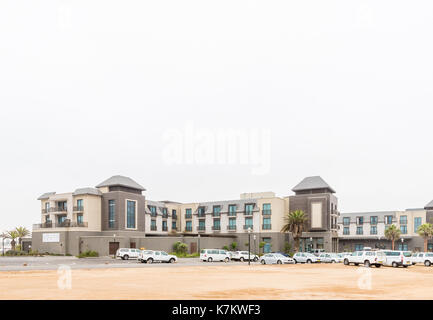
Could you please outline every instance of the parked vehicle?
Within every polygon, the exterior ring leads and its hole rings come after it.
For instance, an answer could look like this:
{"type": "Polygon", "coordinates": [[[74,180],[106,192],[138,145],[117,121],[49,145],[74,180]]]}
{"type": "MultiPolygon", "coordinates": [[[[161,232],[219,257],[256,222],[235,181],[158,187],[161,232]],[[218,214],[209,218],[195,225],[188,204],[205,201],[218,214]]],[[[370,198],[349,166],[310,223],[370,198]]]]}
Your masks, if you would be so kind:
{"type": "Polygon", "coordinates": [[[263,255],[260,260],[260,263],[263,264],[294,264],[295,262],[292,258],[288,257],[285,257],[284,255],[277,253],[270,253],[263,255]]]}
{"type": "Polygon", "coordinates": [[[200,255],[200,260],[207,262],[219,261],[228,262],[230,261],[230,257],[227,251],[218,249],[202,249],[200,255]]]}
{"type": "Polygon", "coordinates": [[[121,260],[138,259],[139,255],[141,251],[139,249],[127,248],[119,248],[116,252],[116,257],[123,259],[121,260]]]}
{"type": "Polygon", "coordinates": [[[430,267],[433,263],[433,253],[429,252],[421,252],[413,254],[412,258],[412,262],[413,266],[414,264],[421,263],[428,267],[430,267]]]}
{"type": "Polygon", "coordinates": [[[318,261],[318,257],[311,253],[299,252],[293,256],[293,259],[295,263],[317,263],[318,261]]]}
{"type": "Polygon", "coordinates": [[[139,261],[143,263],[149,263],[149,264],[154,262],[169,263],[173,263],[177,262],[177,257],[173,255],[169,255],[169,254],[163,251],[162,251],[143,250],[140,254],[138,258],[139,261]]]}
{"type": "Polygon", "coordinates": [[[384,265],[387,266],[397,267],[402,266],[406,268],[411,265],[412,265],[412,256],[411,252],[406,251],[386,250],[381,250],[385,255],[386,259],[385,257],[384,265]]]}
{"type": "Polygon", "coordinates": [[[324,249],[312,249],[310,253],[311,253],[316,256],[318,256],[322,253],[324,253],[324,249]]]}
{"type": "Polygon", "coordinates": [[[290,255],[286,253],[282,252],[274,252],[272,253],[280,254],[286,257],[290,257],[290,255]]]}
{"type": "Polygon", "coordinates": [[[380,268],[384,263],[386,259],[386,257],[384,253],[380,251],[376,251],[365,250],[361,251],[357,251],[353,252],[351,256],[346,256],[344,259],[344,264],[346,265],[355,264],[353,265],[357,266],[362,263],[365,267],[369,267],[372,265],[377,266],[375,267],[380,268]]]}
{"type": "Polygon", "coordinates": [[[336,253],[321,253],[318,258],[318,262],[325,263],[339,263],[343,262],[343,257],[336,253]]]}
{"type": "Polygon", "coordinates": [[[248,251],[237,251],[233,253],[232,254],[230,258],[231,260],[244,262],[249,260],[257,262],[259,259],[259,257],[251,252],[250,255],[248,251]]]}

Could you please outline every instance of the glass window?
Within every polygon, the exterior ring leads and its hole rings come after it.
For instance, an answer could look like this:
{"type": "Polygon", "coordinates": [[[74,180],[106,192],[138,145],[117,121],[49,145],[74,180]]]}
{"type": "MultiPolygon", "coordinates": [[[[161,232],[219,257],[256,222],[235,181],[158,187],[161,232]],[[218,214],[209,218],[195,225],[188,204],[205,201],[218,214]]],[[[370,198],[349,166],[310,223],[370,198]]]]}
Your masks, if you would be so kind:
{"type": "Polygon", "coordinates": [[[263,209],[262,211],[263,215],[267,215],[271,214],[271,204],[263,204],[263,209]]]}
{"type": "Polygon", "coordinates": [[[78,211],[82,211],[83,209],[83,201],[82,199],[78,199],[77,202],[77,209],[78,211]]]}
{"type": "Polygon", "coordinates": [[[111,228],[115,228],[115,200],[109,200],[109,226],[107,227],[111,228]]]}
{"type": "Polygon", "coordinates": [[[83,216],[84,215],[81,214],[77,215],[77,222],[78,224],[82,224],[83,222],[83,216]]]}
{"type": "Polygon", "coordinates": [[[251,228],[252,230],[253,226],[253,221],[252,217],[246,217],[245,220],[245,229],[251,228]]]}
{"type": "Polygon", "coordinates": [[[236,215],[236,211],[237,207],[236,205],[229,205],[229,216],[234,216],[236,215]]]}
{"type": "Polygon", "coordinates": [[[270,230],[271,228],[271,218],[263,218],[263,229],[266,230],[270,230]]]}
{"type": "Polygon", "coordinates": [[[186,211],[185,218],[187,219],[191,219],[192,217],[192,210],[193,209],[190,208],[186,209],[186,211]]]}
{"type": "Polygon", "coordinates": [[[344,217],[343,220],[343,225],[350,225],[350,217],[344,217]]]}
{"type": "Polygon", "coordinates": [[[192,221],[186,221],[186,229],[184,230],[188,231],[192,231],[192,221]]]}
{"type": "Polygon", "coordinates": [[[363,227],[357,227],[357,229],[356,234],[359,235],[363,235],[363,227]]]}
{"type": "Polygon", "coordinates": [[[403,224],[407,224],[407,217],[405,214],[404,216],[400,216],[400,224],[402,225],[403,224]]]}
{"type": "Polygon", "coordinates": [[[253,210],[254,206],[253,204],[246,204],[245,206],[245,210],[246,214],[251,215],[253,214],[253,210]]]}
{"type": "Polygon", "coordinates": [[[343,232],[344,235],[349,235],[350,233],[350,228],[348,227],[344,227],[343,232]]]}
{"type": "Polygon", "coordinates": [[[167,225],[167,221],[165,220],[163,220],[162,223],[162,231],[167,231],[168,229],[167,225]]]}
{"type": "Polygon", "coordinates": [[[177,225],[176,221],[172,221],[172,229],[175,229],[173,230],[177,229],[177,225]]]}
{"type": "Polygon", "coordinates": [[[213,224],[214,231],[215,230],[220,230],[220,219],[214,219],[213,224]]]}
{"type": "Polygon", "coordinates": [[[376,216],[371,216],[370,219],[370,224],[372,225],[376,225],[378,221],[378,217],[376,216]]]}
{"type": "Polygon", "coordinates": [[[355,218],[357,219],[357,224],[359,225],[363,225],[363,221],[364,221],[363,217],[359,217],[355,218]]]}
{"type": "Polygon", "coordinates": [[[403,234],[407,234],[407,225],[401,225],[400,228],[401,233],[403,234]]]}
{"type": "Polygon", "coordinates": [[[385,224],[390,225],[392,224],[393,216],[385,216],[385,224]]]}
{"type": "Polygon", "coordinates": [[[157,214],[156,207],[154,206],[149,206],[150,212],[151,212],[151,216],[155,217],[157,214]]]}
{"type": "Polygon", "coordinates": [[[377,226],[371,226],[370,230],[370,234],[373,235],[377,235],[377,226]]]}
{"type": "Polygon", "coordinates": [[[127,228],[133,229],[136,228],[136,202],[134,201],[127,200],[127,228]]]}
{"type": "Polygon", "coordinates": [[[422,218],[420,217],[415,217],[414,220],[414,232],[417,232],[419,227],[422,225],[422,218]]]}

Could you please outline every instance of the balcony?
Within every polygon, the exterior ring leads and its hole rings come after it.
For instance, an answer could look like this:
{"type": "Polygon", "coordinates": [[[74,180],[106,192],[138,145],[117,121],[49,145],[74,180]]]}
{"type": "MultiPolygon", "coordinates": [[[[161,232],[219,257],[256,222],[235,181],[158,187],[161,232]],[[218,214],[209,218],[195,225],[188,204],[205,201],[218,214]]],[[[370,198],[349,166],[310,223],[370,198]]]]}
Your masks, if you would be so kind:
{"type": "Polygon", "coordinates": [[[263,224],[262,227],[263,230],[271,230],[271,224],[263,224]]]}
{"type": "Polygon", "coordinates": [[[204,218],[205,217],[205,213],[198,213],[198,217],[200,218],[200,217],[204,218]]]}
{"type": "Polygon", "coordinates": [[[212,226],[212,230],[215,231],[220,231],[221,230],[221,226],[212,226]]]}
{"type": "Polygon", "coordinates": [[[177,220],[177,215],[172,215],[172,220],[177,220]]]}
{"type": "Polygon", "coordinates": [[[51,213],[58,212],[67,212],[67,207],[52,207],[54,208],[49,208],[49,212],[51,213]]]}
{"type": "Polygon", "coordinates": [[[228,215],[228,217],[236,217],[237,215],[237,213],[235,212],[229,212],[228,215]]]}
{"type": "Polygon", "coordinates": [[[214,217],[220,217],[221,215],[218,211],[218,213],[215,212],[211,215],[214,217]]]}
{"type": "Polygon", "coordinates": [[[166,227],[162,227],[162,231],[167,232],[168,230],[168,228],[166,227]]]}
{"type": "Polygon", "coordinates": [[[151,214],[151,217],[157,217],[157,213],[155,212],[151,212],[150,216],[151,214]]]}
{"type": "Polygon", "coordinates": [[[236,225],[228,225],[227,228],[227,230],[232,231],[236,231],[236,225]]]}
{"type": "Polygon", "coordinates": [[[186,214],[185,217],[185,219],[192,219],[192,215],[190,214],[186,214]]]}
{"type": "Polygon", "coordinates": [[[246,211],[245,210],[244,215],[251,216],[253,215],[253,211],[246,211]]]}
{"type": "Polygon", "coordinates": [[[271,215],[272,211],[273,210],[263,210],[262,213],[264,215],[271,215]]]}
{"type": "Polygon", "coordinates": [[[50,208],[46,208],[41,210],[42,212],[42,214],[46,214],[50,212],[50,208]]]}
{"type": "Polygon", "coordinates": [[[192,227],[185,227],[185,232],[192,232],[192,227]]]}
{"type": "Polygon", "coordinates": [[[157,231],[157,226],[151,226],[150,229],[152,231],[157,231]]]}
{"type": "Polygon", "coordinates": [[[248,230],[250,228],[252,231],[253,229],[253,225],[244,225],[243,228],[244,230],[248,230]]]}
{"type": "Polygon", "coordinates": [[[197,229],[199,232],[203,232],[206,231],[206,227],[204,226],[198,226],[197,229]]]}
{"type": "Polygon", "coordinates": [[[60,223],[47,222],[39,224],[35,224],[33,225],[33,229],[37,229],[54,228],[77,228],[79,227],[84,228],[88,227],[88,222],[72,222],[68,220],[60,223]]]}
{"type": "Polygon", "coordinates": [[[73,211],[76,212],[82,212],[84,211],[84,207],[82,206],[74,206],[73,211]]]}
{"type": "Polygon", "coordinates": [[[163,219],[167,219],[168,218],[168,214],[163,214],[162,217],[163,219]]]}

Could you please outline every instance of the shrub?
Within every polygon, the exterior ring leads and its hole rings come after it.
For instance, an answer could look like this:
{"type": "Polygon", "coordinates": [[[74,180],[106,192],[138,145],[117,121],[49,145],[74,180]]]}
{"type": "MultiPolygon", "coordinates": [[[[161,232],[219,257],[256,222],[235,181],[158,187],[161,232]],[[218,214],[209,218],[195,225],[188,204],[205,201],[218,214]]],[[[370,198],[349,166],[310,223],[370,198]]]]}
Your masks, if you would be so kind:
{"type": "Polygon", "coordinates": [[[188,251],[188,248],[187,244],[183,243],[179,241],[173,244],[173,250],[176,254],[183,255],[181,254],[186,255],[188,251]]]}
{"type": "Polygon", "coordinates": [[[284,249],[284,253],[289,254],[291,256],[293,256],[293,252],[292,247],[289,242],[286,241],[285,244],[284,249]]]}
{"type": "Polygon", "coordinates": [[[231,245],[232,250],[235,251],[238,245],[237,242],[232,242],[231,245]]]}
{"type": "Polygon", "coordinates": [[[89,251],[86,251],[78,255],[77,257],[80,258],[95,257],[99,257],[99,253],[95,251],[87,250],[89,251]]]}
{"type": "Polygon", "coordinates": [[[228,251],[229,251],[229,247],[227,245],[222,248],[222,249],[228,251]]]}

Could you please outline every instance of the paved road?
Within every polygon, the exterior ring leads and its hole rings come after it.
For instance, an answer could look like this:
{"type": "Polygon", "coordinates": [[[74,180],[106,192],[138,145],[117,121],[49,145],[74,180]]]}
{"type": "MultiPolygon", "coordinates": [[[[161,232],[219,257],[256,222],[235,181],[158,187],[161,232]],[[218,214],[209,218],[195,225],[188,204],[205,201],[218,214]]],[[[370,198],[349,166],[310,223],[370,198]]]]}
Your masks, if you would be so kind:
{"type": "Polygon", "coordinates": [[[0,257],[0,271],[15,271],[38,270],[56,270],[61,266],[67,265],[73,269],[81,269],[126,268],[141,268],[164,267],[197,266],[209,265],[218,266],[229,266],[247,264],[247,262],[235,262],[233,261],[228,263],[220,262],[207,263],[201,261],[197,258],[180,258],[177,263],[173,264],[160,263],[146,264],[139,263],[137,260],[129,260],[125,261],[118,259],[114,259],[111,257],[87,258],[81,259],[75,257],[55,256],[47,256],[43,257],[0,257]]]}

